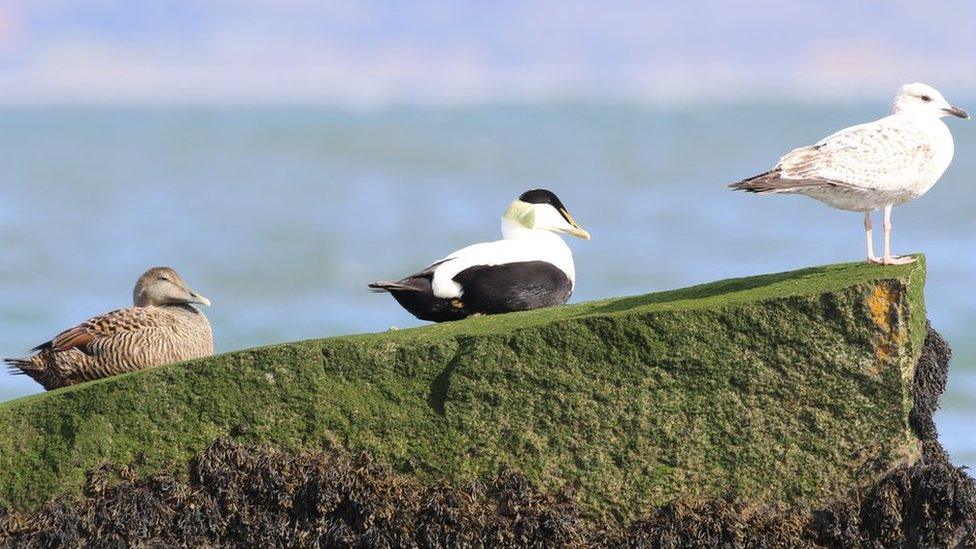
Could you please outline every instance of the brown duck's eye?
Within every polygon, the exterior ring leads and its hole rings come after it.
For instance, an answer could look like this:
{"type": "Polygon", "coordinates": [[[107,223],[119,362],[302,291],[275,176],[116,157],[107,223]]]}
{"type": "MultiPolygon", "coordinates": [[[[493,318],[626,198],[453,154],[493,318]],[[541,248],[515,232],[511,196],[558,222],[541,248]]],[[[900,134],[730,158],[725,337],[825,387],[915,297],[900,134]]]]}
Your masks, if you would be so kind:
{"type": "Polygon", "coordinates": [[[921,99],[926,102],[930,102],[931,101],[931,97],[927,95],[923,95],[922,94],[921,99]]]}

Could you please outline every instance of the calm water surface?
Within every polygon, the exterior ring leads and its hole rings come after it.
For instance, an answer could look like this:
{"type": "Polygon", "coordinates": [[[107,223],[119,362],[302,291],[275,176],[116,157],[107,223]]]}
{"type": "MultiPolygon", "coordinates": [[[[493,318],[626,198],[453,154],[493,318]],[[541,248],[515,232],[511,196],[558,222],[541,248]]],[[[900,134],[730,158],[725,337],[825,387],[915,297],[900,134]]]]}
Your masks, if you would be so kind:
{"type": "MultiPolygon", "coordinates": [[[[879,117],[885,105],[806,105],[757,103],[659,108],[651,106],[589,104],[446,107],[394,107],[370,110],[322,107],[0,108],[0,356],[14,356],[93,314],[130,303],[133,281],[150,265],[170,264],[215,304],[207,313],[214,326],[218,352],[282,341],[419,325],[388,297],[367,293],[365,282],[409,273],[465,243],[497,238],[499,213],[523,190],[540,185],[555,190],[594,240],[571,242],[577,258],[578,283],[574,301],[668,289],[701,282],[862,258],[863,236],[859,214],[835,211],[803,197],[758,197],[728,192],[723,185],[771,166],[781,154],[852,123],[879,117]]],[[[922,199],[894,211],[894,251],[924,251],[929,258],[928,313],[955,350],[948,391],[937,419],[943,441],[958,465],[976,466],[976,306],[973,289],[976,279],[976,125],[952,120],[957,158],[940,183],[922,199]]],[[[0,401],[40,391],[31,380],[0,373],[0,401]]]]}

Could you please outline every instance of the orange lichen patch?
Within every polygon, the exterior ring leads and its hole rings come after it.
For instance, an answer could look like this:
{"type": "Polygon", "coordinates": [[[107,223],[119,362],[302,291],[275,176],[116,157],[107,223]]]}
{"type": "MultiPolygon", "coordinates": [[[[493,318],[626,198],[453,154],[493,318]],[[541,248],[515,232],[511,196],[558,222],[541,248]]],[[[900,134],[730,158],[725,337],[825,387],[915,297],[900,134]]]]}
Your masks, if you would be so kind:
{"type": "Polygon", "coordinates": [[[891,287],[887,284],[879,283],[875,287],[872,293],[867,299],[867,303],[873,322],[883,331],[888,333],[891,329],[891,317],[892,309],[895,304],[891,287]]]}
{"type": "Polygon", "coordinates": [[[884,283],[879,283],[874,288],[866,302],[869,313],[873,322],[879,329],[874,341],[875,355],[876,360],[870,368],[873,374],[878,374],[885,365],[890,364],[891,360],[908,337],[907,330],[897,321],[898,309],[898,302],[901,288],[895,285],[884,283]]]}

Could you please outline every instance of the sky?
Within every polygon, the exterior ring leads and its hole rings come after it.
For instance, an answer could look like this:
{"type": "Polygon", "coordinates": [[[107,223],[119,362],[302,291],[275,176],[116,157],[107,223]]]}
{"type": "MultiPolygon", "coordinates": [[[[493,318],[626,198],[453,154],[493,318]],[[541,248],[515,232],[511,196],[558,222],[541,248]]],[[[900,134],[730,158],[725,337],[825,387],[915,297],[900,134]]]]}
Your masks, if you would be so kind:
{"type": "Polygon", "coordinates": [[[951,96],[976,91],[976,2],[969,0],[864,0],[718,1],[560,0],[461,2],[448,0],[378,1],[0,0],[0,103],[91,102],[276,102],[369,103],[616,98],[673,102],[751,97],[861,98],[891,95],[897,85],[918,79],[935,85],[951,96]]]}

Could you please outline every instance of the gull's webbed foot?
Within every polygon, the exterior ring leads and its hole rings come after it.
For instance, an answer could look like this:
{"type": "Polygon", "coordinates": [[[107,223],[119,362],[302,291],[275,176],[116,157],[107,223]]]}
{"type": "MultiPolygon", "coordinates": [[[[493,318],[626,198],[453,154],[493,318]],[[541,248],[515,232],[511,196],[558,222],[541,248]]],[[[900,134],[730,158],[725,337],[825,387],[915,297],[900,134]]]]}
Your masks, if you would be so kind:
{"type": "Polygon", "coordinates": [[[904,265],[914,263],[916,260],[916,258],[911,256],[890,256],[882,259],[883,265],[904,265]]]}

